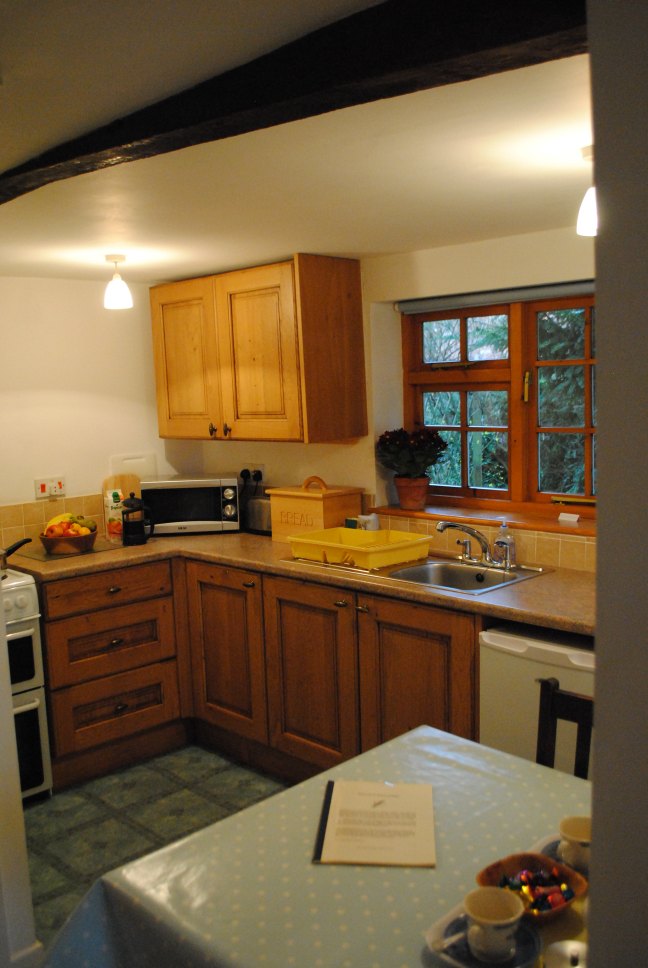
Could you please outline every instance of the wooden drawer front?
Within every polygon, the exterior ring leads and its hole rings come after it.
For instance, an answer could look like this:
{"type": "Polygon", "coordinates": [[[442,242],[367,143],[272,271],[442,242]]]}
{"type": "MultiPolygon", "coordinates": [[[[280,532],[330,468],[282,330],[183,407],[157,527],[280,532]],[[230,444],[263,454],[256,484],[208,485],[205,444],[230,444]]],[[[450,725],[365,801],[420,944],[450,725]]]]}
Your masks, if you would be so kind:
{"type": "Polygon", "coordinates": [[[46,653],[50,688],[54,689],[117,673],[172,657],[175,653],[173,601],[170,597],[91,613],[46,624],[46,653]]]}
{"type": "Polygon", "coordinates": [[[92,682],[74,686],[51,693],[51,701],[55,754],[59,756],[83,750],[154,727],[179,717],[179,703],[176,661],[168,661],[92,682]]]}
{"type": "Polygon", "coordinates": [[[172,586],[170,561],[164,561],[113,569],[106,571],[44,584],[43,589],[43,610],[46,619],[54,619],[104,608],[171,594],[172,586]]]}

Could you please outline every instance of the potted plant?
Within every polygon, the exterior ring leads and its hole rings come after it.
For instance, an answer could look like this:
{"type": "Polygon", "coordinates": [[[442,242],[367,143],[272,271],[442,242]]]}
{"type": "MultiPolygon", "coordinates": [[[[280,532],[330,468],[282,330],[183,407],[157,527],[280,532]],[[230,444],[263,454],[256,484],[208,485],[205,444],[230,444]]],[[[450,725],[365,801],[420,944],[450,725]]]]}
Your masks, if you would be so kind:
{"type": "Polygon", "coordinates": [[[447,444],[438,431],[431,428],[424,427],[411,432],[401,428],[384,432],[379,437],[376,446],[376,458],[383,467],[395,471],[394,481],[398,494],[400,508],[408,510],[422,510],[425,506],[429,479],[426,473],[427,469],[443,459],[447,444]]]}

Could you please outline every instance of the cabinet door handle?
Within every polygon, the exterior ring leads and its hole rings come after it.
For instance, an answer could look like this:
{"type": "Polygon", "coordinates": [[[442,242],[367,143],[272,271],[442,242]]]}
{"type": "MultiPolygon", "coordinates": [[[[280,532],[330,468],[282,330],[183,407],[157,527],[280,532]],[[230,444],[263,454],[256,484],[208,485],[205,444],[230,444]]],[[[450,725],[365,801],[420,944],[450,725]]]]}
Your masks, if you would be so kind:
{"type": "Polygon", "coordinates": [[[114,715],[118,715],[126,711],[129,707],[127,703],[118,703],[114,709],[114,715]]]}
{"type": "Polygon", "coordinates": [[[251,580],[249,581],[244,581],[243,583],[243,587],[248,588],[254,588],[255,586],[255,581],[251,580]]]}
{"type": "Polygon", "coordinates": [[[213,425],[214,424],[210,422],[208,429],[210,436],[214,437],[217,433],[218,432],[217,427],[213,425]]]}
{"type": "Polygon", "coordinates": [[[334,602],[335,606],[340,608],[347,607],[349,603],[345,600],[338,600],[334,602]]]}
{"type": "Polygon", "coordinates": [[[231,432],[233,428],[231,427],[225,422],[223,428],[223,432],[225,436],[228,436],[231,432]]]}
{"type": "Polygon", "coordinates": [[[368,614],[370,610],[368,606],[362,605],[356,605],[356,610],[357,612],[366,613],[368,614]]]}
{"type": "Polygon", "coordinates": [[[109,587],[108,592],[111,596],[118,593],[122,590],[120,586],[113,586],[109,587]]]}

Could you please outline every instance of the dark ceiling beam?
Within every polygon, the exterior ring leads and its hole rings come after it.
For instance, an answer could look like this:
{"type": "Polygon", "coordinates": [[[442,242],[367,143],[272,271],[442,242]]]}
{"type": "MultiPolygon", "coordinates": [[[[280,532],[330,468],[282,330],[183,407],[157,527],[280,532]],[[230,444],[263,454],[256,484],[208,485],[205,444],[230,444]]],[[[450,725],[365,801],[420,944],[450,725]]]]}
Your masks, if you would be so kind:
{"type": "Polygon", "coordinates": [[[0,175],[0,202],[8,201],[53,181],[115,165],[359,104],[523,67],[587,52],[585,0],[535,0],[515,3],[503,0],[389,0],[299,39],[264,56],[65,143],[0,175]]]}

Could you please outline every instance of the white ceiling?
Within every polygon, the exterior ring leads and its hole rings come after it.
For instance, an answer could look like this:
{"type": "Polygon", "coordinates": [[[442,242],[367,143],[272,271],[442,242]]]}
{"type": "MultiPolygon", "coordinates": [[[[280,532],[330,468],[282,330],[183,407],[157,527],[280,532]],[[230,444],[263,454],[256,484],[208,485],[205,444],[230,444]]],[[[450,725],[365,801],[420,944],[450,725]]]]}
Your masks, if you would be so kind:
{"type": "MultiPolygon", "coordinates": [[[[580,197],[592,180],[591,163],[583,160],[580,147],[591,142],[589,58],[583,55],[360,106],[105,169],[50,184],[0,206],[0,275],[105,279],[105,253],[125,253],[124,278],[147,282],[185,277],[283,258],[298,250],[356,256],[414,250],[574,225],[580,197]]],[[[373,4],[356,0],[319,0],[318,5],[289,0],[270,4],[261,0],[191,0],[158,0],[130,24],[131,2],[119,0],[108,6],[73,0],[0,0],[0,171],[17,164],[48,148],[245,61],[333,20],[373,4]]]]}

